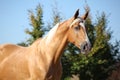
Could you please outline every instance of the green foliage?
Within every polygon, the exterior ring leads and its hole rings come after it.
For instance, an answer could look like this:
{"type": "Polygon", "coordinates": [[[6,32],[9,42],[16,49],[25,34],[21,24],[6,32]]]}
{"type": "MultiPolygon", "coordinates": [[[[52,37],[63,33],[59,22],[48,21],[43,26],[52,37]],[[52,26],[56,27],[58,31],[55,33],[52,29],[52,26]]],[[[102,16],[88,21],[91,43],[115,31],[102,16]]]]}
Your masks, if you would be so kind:
{"type": "Polygon", "coordinates": [[[43,19],[42,21],[43,15],[43,11],[41,5],[39,4],[36,9],[36,15],[31,11],[29,11],[30,15],[29,14],[30,20],[30,25],[32,26],[32,30],[26,29],[26,33],[30,35],[31,36],[29,40],[28,38],[28,44],[31,44],[32,43],[37,39],[43,36],[44,33],[43,28],[43,19]]]}
{"type": "Polygon", "coordinates": [[[90,53],[88,55],[78,54],[78,50],[75,46],[71,45],[68,46],[67,49],[64,54],[62,58],[63,68],[63,75],[62,79],[64,79],[69,76],[72,76],[72,74],[79,74],[80,80],[103,80],[107,79],[108,75],[111,71],[113,68],[110,67],[114,64],[115,64],[115,60],[113,56],[114,55],[118,54],[119,49],[117,44],[116,47],[116,51],[112,46],[112,44],[110,44],[111,34],[112,34],[111,31],[107,30],[107,18],[105,14],[106,13],[102,13],[101,15],[97,17],[97,19],[96,24],[93,24],[91,19],[89,16],[87,19],[85,25],[86,23],[86,26],[89,38],[92,44],[92,48],[90,53]],[[117,52],[114,52],[115,51],[117,52]]]}
{"type": "Polygon", "coordinates": [[[27,46],[29,46],[24,42],[20,42],[22,43],[18,43],[18,45],[26,47],[27,46]]]}
{"type": "Polygon", "coordinates": [[[25,42],[18,43],[18,45],[25,46],[27,46],[31,44],[36,40],[41,37],[42,37],[45,32],[43,29],[43,24],[44,26],[43,19],[43,11],[41,5],[40,4],[36,7],[35,12],[35,14],[33,11],[29,10],[29,14],[30,24],[32,27],[33,28],[29,29],[28,28],[25,30],[26,34],[30,35],[30,38],[25,42]]]}
{"type": "Polygon", "coordinates": [[[52,6],[54,6],[52,9],[52,20],[51,18],[52,22],[48,22],[47,27],[45,30],[48,31],[58,23],[62,20],[62,18],[60,12],[59,13],[58,8],[56,4],[58,3],[54,2],[56,3],[52,6]]]}
{"type": "Polygon", "coordinates": [[[118,62],[120,62],[120,41],[116,41],[115,44],[116,45],[111,45],[111,54],[112,54],[114,59],[118,62]]]}

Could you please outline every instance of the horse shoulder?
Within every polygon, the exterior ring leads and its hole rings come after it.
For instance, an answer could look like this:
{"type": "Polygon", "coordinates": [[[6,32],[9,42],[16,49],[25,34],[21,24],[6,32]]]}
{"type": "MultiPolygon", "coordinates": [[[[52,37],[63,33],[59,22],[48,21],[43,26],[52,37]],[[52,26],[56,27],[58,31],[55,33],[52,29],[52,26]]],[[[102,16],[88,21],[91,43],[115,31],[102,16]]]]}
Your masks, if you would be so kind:
{"type": "MultiPolygon", "coordinates": [[[[24,79],[24,80],[30,77],[28,64],[27,57],[26,59],[28,52],[29,54],[29,47],[23,47],[11,44],[6,44],[4,45],[0,45],[0,80],[2,79],[3,80],[20,80],[24,79]]],[[[28,56],[29,58],[29,55],[28,56]]]]}

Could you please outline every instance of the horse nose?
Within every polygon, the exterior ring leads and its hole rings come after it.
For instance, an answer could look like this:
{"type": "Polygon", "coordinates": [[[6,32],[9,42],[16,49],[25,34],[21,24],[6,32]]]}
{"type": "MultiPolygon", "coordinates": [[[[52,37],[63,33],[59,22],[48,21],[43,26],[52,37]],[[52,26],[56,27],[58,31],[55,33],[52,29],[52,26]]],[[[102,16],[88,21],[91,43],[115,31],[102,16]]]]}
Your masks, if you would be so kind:
{"type": "Polygon", "coordinates": [[[86,53],[90,51],[91,49],[91,44],[85,41],[85,42],[82,43],[81,47],[81,51],[82,53],[86,53]]]}

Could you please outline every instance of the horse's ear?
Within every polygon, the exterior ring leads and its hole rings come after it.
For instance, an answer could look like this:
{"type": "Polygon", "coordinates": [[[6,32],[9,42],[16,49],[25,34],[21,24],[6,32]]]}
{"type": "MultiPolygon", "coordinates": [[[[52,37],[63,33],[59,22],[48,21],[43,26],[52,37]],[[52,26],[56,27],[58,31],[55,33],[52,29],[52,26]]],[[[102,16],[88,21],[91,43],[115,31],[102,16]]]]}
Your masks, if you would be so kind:
{"type": "Polygon", "coordinates": [[[74,19],[76,19],[78,17],[79,13],[79,9],[78,8],[74,15],[74,19]]]}
{"type": "Polygon", "coordinates": [[[81,17],[83,20],[87,20],[86,19],[89,13],[89,11],[88,11],[81,17]]]}

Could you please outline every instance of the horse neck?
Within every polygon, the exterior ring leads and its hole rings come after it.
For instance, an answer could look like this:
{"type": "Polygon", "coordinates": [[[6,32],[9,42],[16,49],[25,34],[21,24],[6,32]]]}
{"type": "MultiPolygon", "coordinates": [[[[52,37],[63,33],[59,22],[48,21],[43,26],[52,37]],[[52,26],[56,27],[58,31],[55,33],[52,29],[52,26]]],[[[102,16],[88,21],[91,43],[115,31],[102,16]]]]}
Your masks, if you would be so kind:
{"type": "Polygon", "coordinates": [[[53,28],[50,32],[46,38],[45,36],[45,41],[44,39],[47,51],[47,55],[49,55],[54,63],[58,62],[59,60],[60,62],[60,58],[64,49],[67,44],[67,32],[68,28],[66,23],[64,22],[65,23],[57,24],[57,26],[53,28]],[[52,36],[51,34],[52,31],[52,36]]]}

